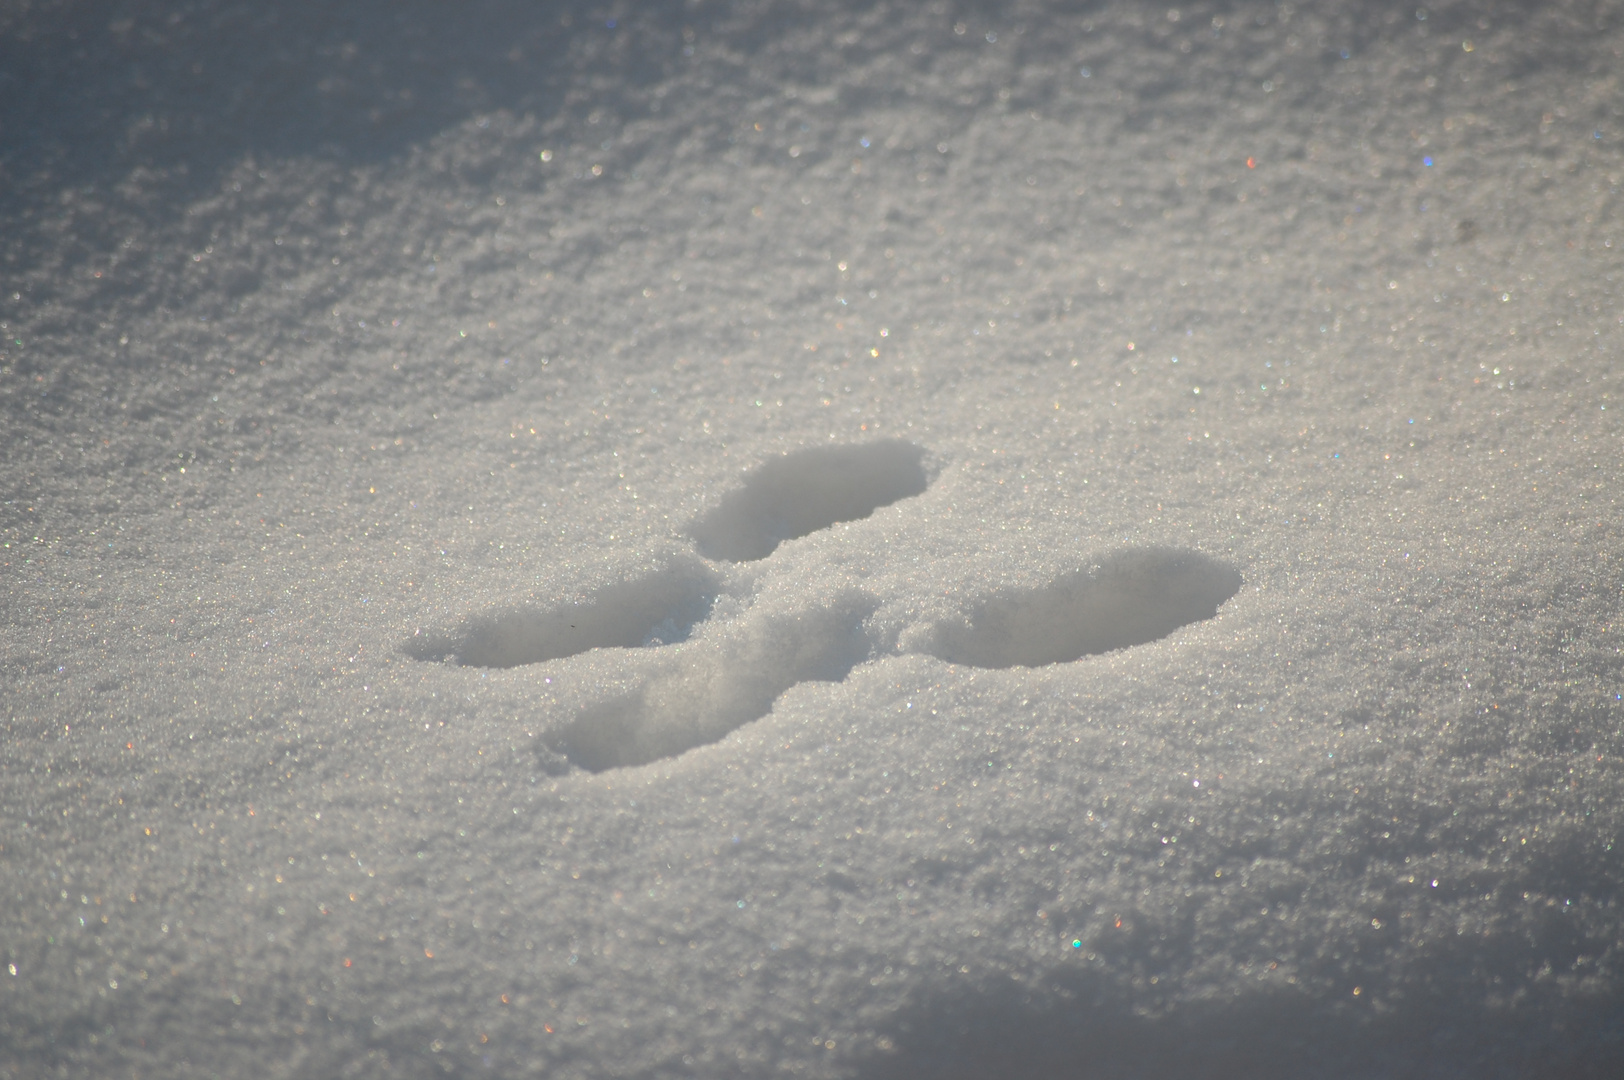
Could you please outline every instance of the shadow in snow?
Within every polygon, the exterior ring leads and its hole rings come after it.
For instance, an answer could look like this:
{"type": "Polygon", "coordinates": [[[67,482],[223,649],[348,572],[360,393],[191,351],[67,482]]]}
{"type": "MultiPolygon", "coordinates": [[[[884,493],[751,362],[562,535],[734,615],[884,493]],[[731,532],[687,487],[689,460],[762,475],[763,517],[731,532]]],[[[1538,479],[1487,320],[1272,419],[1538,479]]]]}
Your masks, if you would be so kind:
{"type": "MultiPolygon", "coordinates": [[[[1368,993],[1329,1001],[1320,991],[1267,987],[1240,996],[1222,995],[1195,1001],[1150,1000],[1103,971],[1070,970],[1000,987],[939,992],[899,1011],[881,1031],[883,1050],[869,1053],[853,1072],[859,1080],[981,1080],[998,1075],[1033,1080],[1137,1080],[1148,1077],[1178,1077],[1182,1080],[1370,1080],[1377,1078],[1447,1078],[1453,1080],[1607,1080],[1624,1075],[1624,1000],[1615,992],[1589,997],[1581,995],[1497,1007],[1484,1003],[1483,984],[1463,985],[1444,968],[1436,985],[1427,980],[1380,1004],[1368,993]]],[[[1369,969],[1356,979],[1368,987],[1383,986],[1385,972],[1369,969]]]]}

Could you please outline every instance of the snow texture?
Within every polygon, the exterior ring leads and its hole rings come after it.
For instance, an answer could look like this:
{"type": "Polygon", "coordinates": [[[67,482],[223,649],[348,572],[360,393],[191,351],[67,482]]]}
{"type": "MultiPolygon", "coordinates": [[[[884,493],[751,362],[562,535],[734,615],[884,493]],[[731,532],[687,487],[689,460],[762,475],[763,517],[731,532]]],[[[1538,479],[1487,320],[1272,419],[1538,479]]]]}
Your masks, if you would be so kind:
{"type": "Polygon", "coordinates": [[[1615,3],[812,3],[703,0],[643,4],[42,0],[0,6],[0,1077],[1146,1078],[1608,1078],[1624,1075],[1624,680],[1619,502],[1624,16],[1615,3]]]}

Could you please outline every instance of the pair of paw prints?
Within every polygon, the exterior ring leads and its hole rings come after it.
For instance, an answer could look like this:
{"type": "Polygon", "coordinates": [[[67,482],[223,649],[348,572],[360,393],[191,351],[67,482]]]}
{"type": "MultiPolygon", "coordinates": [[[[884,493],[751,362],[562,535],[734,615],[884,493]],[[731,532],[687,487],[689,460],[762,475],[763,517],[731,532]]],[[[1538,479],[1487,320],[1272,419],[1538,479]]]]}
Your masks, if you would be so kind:
{"type": "Polygon", "coordinates": [[[689,532],[698,556],[682,555],[647,573],[599,589],[582,602],[501,608],[473,616],[448,632],[414,635],[405,649],[414,658],[496,669],[553,661],[600,648],[637,649],[648,652],[636,689],[583,708],[545,737],[544,761],[596,771],[649,763],[714,741],[770,712],[777,697],[803,681],[842,681],[858,665],[899,653],[924,653],[955,664],[989,668],[1048,665],[1156,640],[1187,624],[1211,617],[1241,586],[1238,572],[1195,551],[1158,547],[1119,550],[1034,588],[993,590],[964,600],[956,616],[928,619],[898,632],[874,618],[882,599],[860,588],[849,588],[790,612],[753,610],[732,565],[766,559],[784,542],[853,520],[924,492],[931,481],[923,448],[898,440],[802,450],[772,460],[747,473],[741,485],[693,523],[689,532]],[[719,597],[728,597],[728,618],[718,614],[719,597]]]}

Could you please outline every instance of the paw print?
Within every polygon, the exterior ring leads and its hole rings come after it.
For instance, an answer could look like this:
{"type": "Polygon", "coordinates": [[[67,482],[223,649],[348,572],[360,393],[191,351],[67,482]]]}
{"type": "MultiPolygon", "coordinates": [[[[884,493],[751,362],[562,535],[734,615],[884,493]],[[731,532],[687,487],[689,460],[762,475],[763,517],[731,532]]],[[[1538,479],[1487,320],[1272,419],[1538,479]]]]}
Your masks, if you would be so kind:
{"type": "Polygon", "coordinates": [[[413,636],[405,649],[413,658],[495,669],[560,660],[596,649],[641,650],[635,686],[583,707],[544,737],[543,763],[596,771],[646,764],[715,741],[768,713],[782,693],[805,681],[843,681],[855,667],[891,655],[920,652],[956,664],[988,668],[1037,667],[1154,641],[1185,625],[1211,617],[1242,585],[1237,571],[1199,552],[1159,546],[1112,551],[1036,587],[995,589],[960,599],[955,610],[897,628],[875,614],[897,599],[852,586],[787,609],[753,605],[761,567],[782,544],[844,522],[858,521],[925,492],[933,478],[925,449],[902,440],[798,450],[760,465],[689,528],[693,548],[640,575],[603,587],[579,603],[504,608],[475,615],[450,630],[413,636]]]}

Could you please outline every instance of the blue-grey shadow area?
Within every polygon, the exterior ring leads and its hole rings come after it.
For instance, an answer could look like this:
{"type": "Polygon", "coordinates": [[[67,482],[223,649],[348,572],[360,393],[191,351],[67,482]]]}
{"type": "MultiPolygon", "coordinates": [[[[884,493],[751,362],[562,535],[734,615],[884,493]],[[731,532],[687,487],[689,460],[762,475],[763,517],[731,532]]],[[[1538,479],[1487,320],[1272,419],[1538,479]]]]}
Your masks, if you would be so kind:
{"type": "MultiPolygon", "coordinates": [[[[187,195],[212,189],[222,173],[244,160],[316,157],[356,165],[382,162],[471,115],[497,110],[566,122],[599,110],[629,121],[659,108],[646,91],[691,63],[688,43],[717,29],[744,48],[766,45],[794,26],[818,24],[816,6],[764,5],[761,10],[669,0],[614,4],[591,0],[363,0],[334,4],[279,0],[206,0],[162,5],[130,0],[24,0],[0,5],[0,221],[52,204],[62,190],[106,189],[138,168],[166,177],[171,189],[150,212],[170,211],[187,195]]],[[[791,53],[774,62],[786,78],[813,79],[829,60],[791,53]]]]}
{"type": "Polygon", "coordinates": [[[854,1074],[861,1080],[979,1080],[1001,1076],[1033,1080],[1140,1080],[1170,1076],[1188,1080],[1418,1080],[1429,1078],[1489,1080],[1609,1080],[1624,1075],[1624,997],[1614,994],[1556,1004],[1550,1001],[1474,1010],[1451,994],[1482,992],[1483,987],[1430,985],[1399,1005],[1380,1013],[1350,998],[1346,1006],[1287,992],[1260,992],[1242,1001],[1216,1000],[1188,1003],[1161,1011],[1131,1008],[1121,986],[1079,971],[1046,978],[1039,987],[1017,985],[998,993],[968,991],[946,994],[899,1012],[886,1033],[890,1049],[867,1060],[854,1074]]]}
{"type": "Polygon", "coordinates": [[[655,57],[680,54],[680,4],[640,4],[639,17],[608,27],[589,4],[556,0],[474,0],[452,6],[425,0],[361,0],[346,4],[205,2],[157,6],[123,0],[72,0],[0,12],[0,174],[0,206],[36,185],[95,184],[138,167],[183,172],[199,185],[244,156],[289,157],[320,155],[357,163],[379,161],[479,110],[502,108],[546,116],[557,112],[582,62],[596,63],[617,87],[634,88],[666,73],[655,57]]]}
{"type": "MultiPolygon", "coordinates": [[[[428,0],[361,0],[340,4],[215,0],[159,5],[127,0],[59,0],[45,3],[0,4],[0,234],[7,236],[0,277],[31,306],[71,292],[61,273],[48,273],[121,251],[127,277],[144,256],[119,246],[134,233],[173,227],[197,200],[216,195],[238,170],[292,161],[314,163],[312,194],[330,177],[402,160],[434,135],[476,116],[503,111],[517,118],[583,128],[592,109],[629,120],[650,114],[653,85],[673,75],[683,62],[683,32],[697,23],[680,2],[643,2],[617,20],[607,7],[578,0],[475,0],[451,5],[428,0]]],[[[495,156],[456,157],[445,163],[454,181],[474,191],[503,182],[495,156]]],[[[246,294],[260,287],[258,276],[238,269],[225,294],[246,294]]],[[[104,298],[120,289],[103,285],[104,298]]]]}

